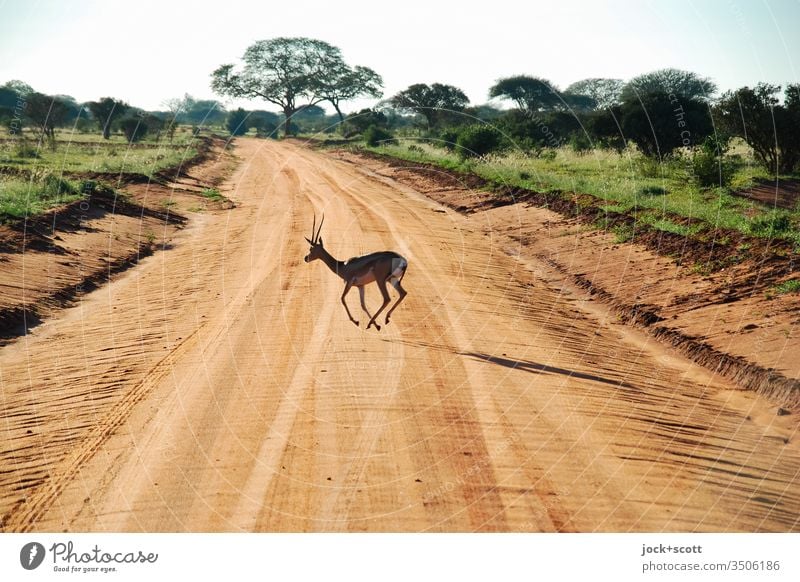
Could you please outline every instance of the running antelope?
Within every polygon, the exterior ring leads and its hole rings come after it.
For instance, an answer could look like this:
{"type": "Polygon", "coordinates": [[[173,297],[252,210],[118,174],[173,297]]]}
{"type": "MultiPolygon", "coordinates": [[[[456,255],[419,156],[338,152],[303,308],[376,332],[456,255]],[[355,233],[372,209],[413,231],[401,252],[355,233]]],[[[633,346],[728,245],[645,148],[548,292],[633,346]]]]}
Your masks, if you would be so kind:
{"type": "Polygon", "coordinates": [[[403,300],[408,292],[400,285],[409,263],[403,256],[391,251],[383,251],[352,258],[344,262],[337,260],[324,249],[320,234],[324,218],[323,214],[319,229],[315,231],[316,226],[315,217],[312,227],[312,239],[304,238],[311,246],[308,254],[304,259],[306,263],[319,259],[325,263],[329,269],[345,281],[345,286],[341,299],[350,320],[358,327],[359,323],[351,314],[345,299],[351,288],[355,285],[359,291],[361,307],[370,319],[366,329],[374,325],[379,332],[381,328],[375,320],[391,301],[387,288],[388,282],[399,292],[399,298],[386,315],[385,324],[389,324],[389,319],[392,313],[403,300]],[[383,303],[374,316],[370,315],[365,303],[364,286],[376,281],[383,298],[383,303]]]}

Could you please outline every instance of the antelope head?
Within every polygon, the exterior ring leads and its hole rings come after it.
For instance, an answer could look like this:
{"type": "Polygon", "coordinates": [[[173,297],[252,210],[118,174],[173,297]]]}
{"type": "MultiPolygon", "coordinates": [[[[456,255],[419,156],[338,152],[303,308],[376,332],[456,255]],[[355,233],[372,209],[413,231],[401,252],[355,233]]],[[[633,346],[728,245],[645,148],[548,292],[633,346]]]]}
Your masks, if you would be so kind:
{"type": "Polygon", "coordinates": [[[305,256],[304,261],[308,263],[314,260],[320,259],[324,250],[323,246],[323,242],[320,236],[322,225],[324,221],[324,213],[318,230],[316,228],[315,215],[312,227],[312,237],[311,239],[304,237],[306,241],[310,244],[310,248],[309,253],[305,256]]]}

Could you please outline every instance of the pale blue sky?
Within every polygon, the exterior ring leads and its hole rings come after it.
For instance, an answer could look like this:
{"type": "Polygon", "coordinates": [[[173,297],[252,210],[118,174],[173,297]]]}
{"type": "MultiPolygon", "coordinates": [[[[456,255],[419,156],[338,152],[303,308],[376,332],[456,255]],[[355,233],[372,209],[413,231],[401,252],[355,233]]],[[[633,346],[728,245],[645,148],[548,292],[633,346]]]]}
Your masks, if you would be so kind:
{"type": "MultiPolygon", "coordinates": [[[[0,0],[0,82],[21,78],[41,92],[73,95],[80,101],[111,95],[147,109],[159,109],[165,99],[189,93],[198,98],[215,98],[209,87],[209,73],[222,63],[236,62],[252,41],[280,36],[305,36],[322,39],[341,48],[348,62],[372,67],[384,77],[387,97],[415,82],[443,82],[461,87],[475,104],[486,102],[488,89],[500,76],[530,74],[547,78],[562,87],[585,77],[629,77],[663,67],[684,68],[712,78],[722,90],[768,81],[777,84],[800,81],[800,0],[755,1],[735,0],[635,0],[519,2],[501,0],[479,3],[408,0],[388,3],[349,1],[248,2],[240,0],[205,2],[78,0],[0,0]]],[[[240,103],[249,108],[269,108],[261,102],[240,103]]]]}

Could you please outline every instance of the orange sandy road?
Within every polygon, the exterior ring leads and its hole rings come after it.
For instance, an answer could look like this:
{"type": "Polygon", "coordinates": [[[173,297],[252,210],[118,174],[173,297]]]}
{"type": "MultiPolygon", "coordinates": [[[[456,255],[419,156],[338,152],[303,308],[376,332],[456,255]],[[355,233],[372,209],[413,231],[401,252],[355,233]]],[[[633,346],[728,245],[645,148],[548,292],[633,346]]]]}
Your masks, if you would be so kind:
{"type": "MultiPolygon", "coordinates": [[[[359,168],[287,142],[240,140],[237,153],[243,160],[226,193],[238,206],[227,213],[198,215],[167,252],[160,253],[0,352],[1,389],[0,512],[4,531],[778,531],[797,530],[800,511],[799,451],[795,416],[776,416],[772,402],[736,391],[724,381],[614,321],[604,309],[572,292],[547,267],[516,259],[512,243],[495,235],[480,212],[466,219],[405,188],[373,178],[359,168]],[[350,324],[338,299],[344,285],[320,263],[303,264],[313,212],[325,213],[324,244],[338,258],[384,249],[400,251],[410,262],[404,285],[410,294],[382,332],[366,331],[355,291],[349,300],[360,329],[350,324]]],[[[379,292],[368,289],[368,305],[375,309],[379,292]]]]}

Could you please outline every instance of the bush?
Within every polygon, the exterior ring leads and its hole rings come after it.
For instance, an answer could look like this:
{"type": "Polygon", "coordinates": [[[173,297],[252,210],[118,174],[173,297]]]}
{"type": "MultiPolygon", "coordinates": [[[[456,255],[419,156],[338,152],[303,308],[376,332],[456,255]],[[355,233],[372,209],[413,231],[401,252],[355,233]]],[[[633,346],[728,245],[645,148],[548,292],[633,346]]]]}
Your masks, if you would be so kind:
{"type": "Polygon", "coordinates": [[[773,210],[765,214],[753,218],[750,222],[748,226],[749,231],[756,236],[765,237],[773,237],[788,232],[791,228],[791,221],[789,215],[784,211],[777,211],[773,210]]]}
{"type": "Polygon", "coordinates": [[[592,149],[592,144],[589,138],[585,134],[579,133],[575,133],[570,137],[569,141],[569,145],[572,150],[577,153],[583,153],[592,149]]]}
{"type": "Polygon", "coordinates": [[[257,125],[255,126],[256,130],[256,136],[260,138],[270,138],[277,139],[279,131],[279,128],[277,124],[266,121],[262,121],[257,125]]]}
{"type": "Polygon", "coordinates": [[[43,179],[41,193],[42,197],[46,199],[57,199],[66,194],[76,194],[78,190],[74,184],[58,176],[52,174],[48,174],[43,179]]]}
{"type": "Polygon", "coordinates": [[[129,143],[133,143],[141,140],[148,133],[148,125],[140,119],[134,118],[129,118],[121,120],[120,127],[129,143]]]}
{"type": "Polygon", "coordinates": [[[38,148],[32,145],[23,139],[19,141],[16,150],[16,156],[19,158],[39,158],[40,156],[38,148]]]}
{"type": "Polygon", "coordinates": [[[492,127],[485,125],[469,125],[460,130],[456,141],[459,155],[464,158],[485,155],[499,149],[502,141],[500,133],[492,127]]]}
{"type": "Polygon", "coordinates": [[[450,151],[455,151],[459,133],[456,129],[446,129],[439,133],[437,145],[441,145],[450,151]]]}
{"type": "Polygon", "coordinates": [[[667,194],[667,191],[665,187],[661,186],[646,185],[639,188],[636,192],[640,195],[654,196],[655,195],[659,196],[667,194]]]}
{"type": "Polygon", "coordinates": [[[365,130],[363,134],[364,141],[367,145],[372,147],[380,145],[385,145],[391,143],[393,144],[397,142],[392,133],[376,126],[372,125],[365,130]]]}
{"type": "Polygon", "coordinates": [[[693,179],[700,187],[727,187],[730,182],[736,167],[735,161],[726,156],[728,148],[727,140],[718,138],[714,136],[708,136],[699,147],[695,148],[692,158],[693,179]]]}
{"type": "Polygon", "coordinates": [[[244,135],[248,130],[248,114],[243,108],[239,108],[232,111],[228,114],[226,121],[226,128],[232,136],[237,136],[244,135]]]}

